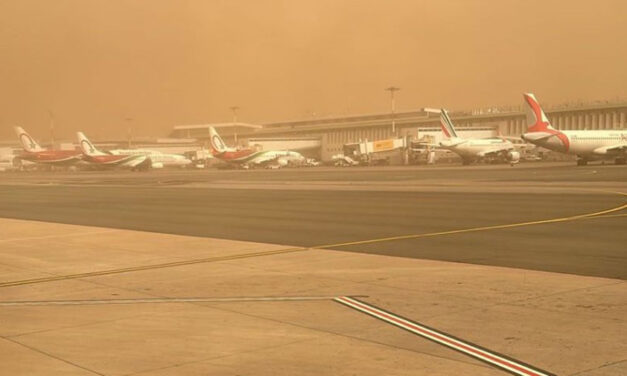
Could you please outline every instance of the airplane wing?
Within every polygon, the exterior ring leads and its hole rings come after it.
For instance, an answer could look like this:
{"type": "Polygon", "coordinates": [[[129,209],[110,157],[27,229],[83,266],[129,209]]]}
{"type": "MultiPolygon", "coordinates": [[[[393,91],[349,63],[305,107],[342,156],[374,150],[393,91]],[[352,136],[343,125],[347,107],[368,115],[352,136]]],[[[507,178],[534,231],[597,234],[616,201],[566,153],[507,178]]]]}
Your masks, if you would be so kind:
{"type": "Polygon", "coordinates": [[[468,140],[466,139],[455,139],[455,140],[450,142],[448,145],[449,146],[456,146],[464,144],[468,142],[468,140]]]}
{"type": "Polygon", "coordinates": [[[507,147],[497,148],[481,152],[477,154],[480,157],[486,157],[495,156],[509,152],[513,148],[510,146],[507,147]]]}
{"type": "Polygon", "coordinates": [[[451,150],[451,149],[468,142],[468,140],[466,139],[462,139],[458,138],[456,139],[450,139],[441,141],[438,146],[440,148],[451,150]]]}
{"type": "Polygon", "coordinates": [[[557,135],[553,133],[545,132],[530,132],[532,133],[527,133],[523,136],[525,141],[534,142],[543,141],[547,140],[552,137],[556,137],[557,135]]]}
{"type": "Polygon", "coordinates": [[[148,158],[147,156],[143,155],[135,155],[131,156],[128,157],[130,157],[127,162],[125,162],[126,165],[130,167],[136,167],[145,162],[148,158]]]}
{"type": "Polygon", "coordinates": [[[615,144],[617,145],[612,145],[598,148],[593,151],[594,154],[604,155],[611,154],[616,154],[627,153],[627,144],[615,144]]]}
{"type": "Polygon", "coordinates": [[[261,165],[266,164],[275,160],[278,158],[276,155],[270,154],[265,154],[254,158],[253,163],[259,165],[261,165]]]}
{"type": "Polygon", "coordinates": [[[511,136],[503,136],[499,135],[498,138],[505,140],[511,141],[515,141],[524,142],[521,137],[511,136]]]}
{"type": "MultiPolygon", "coordinates": [[[[515,150],[519,150],[534,149],[536,148],[536,145],[528,142],[520,137],[512,136],[502,136],[500,135],[497,137],[505,141],[509,141],[512,145],[515,150]]],[[[545,138],[541,138],[539,139],[543,139],[545,138]]]]}
{"type": "Polygon", "coordinates": [[[535,144],[529,143],[520,143],[516,144],[513,144],[514,148],[517,149],[533,149],[537,147],[535,144]]]}

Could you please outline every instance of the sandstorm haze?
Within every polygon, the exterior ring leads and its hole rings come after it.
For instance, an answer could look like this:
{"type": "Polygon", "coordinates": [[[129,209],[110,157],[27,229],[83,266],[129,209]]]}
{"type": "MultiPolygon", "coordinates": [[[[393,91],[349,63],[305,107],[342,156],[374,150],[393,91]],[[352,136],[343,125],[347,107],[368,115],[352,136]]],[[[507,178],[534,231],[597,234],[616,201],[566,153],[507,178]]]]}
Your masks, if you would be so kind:
{"type": "Polygon", "coordinates": [[[389,110],[387,85],[401,86],[396,108],[402,111],[427,106],[445,106],[455,109],[519,104],[521,91],[535,91],[546,105],[568,101],[627,98],[627,20],[627,2],[619,1],[210,1],[1,1],[0,6],[0,125],[0,139],[12,138],[11,126],[19,123],[41,139],[48,135],[49,109],[55,114],[57,137],[70,138],[79,129],[98,137],[124,137],[129,124],[136,135],[166,135],[173,125],[231,121],[230,106],[240,105],[239,120],[253,123],[349,114],[381,112],[389,110]]]}

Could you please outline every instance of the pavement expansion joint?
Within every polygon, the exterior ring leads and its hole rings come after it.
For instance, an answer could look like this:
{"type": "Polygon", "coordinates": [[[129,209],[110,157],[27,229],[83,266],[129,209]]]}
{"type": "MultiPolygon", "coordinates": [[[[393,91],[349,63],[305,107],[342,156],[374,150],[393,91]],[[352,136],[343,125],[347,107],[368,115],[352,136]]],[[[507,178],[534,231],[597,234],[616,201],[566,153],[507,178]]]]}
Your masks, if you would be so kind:
{"type": "MultiPolygon", "coordinates": [[[[4,307],[9,306],[45,306],[84,305],[128,304],[149,304],[162,303],[207,302],[217,303],[224,302],[274,302],[297,301],[316,301],[325,300],[327,301],[336,299],[339,296],[263,296],[261,297],[169,297],[147,298],[119,299],[93,299],[71,300],[43,300],[21,301],[0,301],[0,306],[4,307]]],[[[361,298],[368,297],[367,295],[352,295],[353,298],[361,298]]]]}

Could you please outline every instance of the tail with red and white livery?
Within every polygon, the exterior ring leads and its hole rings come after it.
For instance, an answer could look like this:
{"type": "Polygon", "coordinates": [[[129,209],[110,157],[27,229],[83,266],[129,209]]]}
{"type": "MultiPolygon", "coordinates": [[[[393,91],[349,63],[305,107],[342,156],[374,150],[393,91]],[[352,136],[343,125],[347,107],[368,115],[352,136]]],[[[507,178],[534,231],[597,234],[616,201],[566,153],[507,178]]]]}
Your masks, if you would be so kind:
{"type": "Polygon", "coordinates": [[[77,132],[77,136],[79,143],[79,145],[83,154],[89,156],[99,156],[106,155],[106,154],[95,148],[95,147],[87,137],[81,132],[77,132]]]}
{"type": "Polygon", "coordinates": [[[521,137],[523,140],[548,149],[565,153],[569,152],[571,145],[571,141],[565,133],[552,127],[548,118],[545,114],[534,95],[526,92],[523,96],[525,104],[527,131],[521,137]]]}
{"type": "Polygon", "coordinates": [[[525,105],[526,120],[527,128],[527,132],[545,132],[549,130],[554,130],[554,128],[552,127],[548,118],[545,114],[540,105],[534,94],[530,93],[523,94],[525,105]]]}
{"type": "Polygon", "coordinates": [[[219,154],[228,151],[228,149],[226,145],[223,140],[217,132],[214,127],[211,126],[209,129],[210,135],[210,142],[213,152],[219,154]]]}
{"type": "Polygon", "coordinates": [[[26,152],[33,153],[44,151],[45,149],[40,146],[22,127],[16,126],[14,129],[23,148],[26,152]]]}

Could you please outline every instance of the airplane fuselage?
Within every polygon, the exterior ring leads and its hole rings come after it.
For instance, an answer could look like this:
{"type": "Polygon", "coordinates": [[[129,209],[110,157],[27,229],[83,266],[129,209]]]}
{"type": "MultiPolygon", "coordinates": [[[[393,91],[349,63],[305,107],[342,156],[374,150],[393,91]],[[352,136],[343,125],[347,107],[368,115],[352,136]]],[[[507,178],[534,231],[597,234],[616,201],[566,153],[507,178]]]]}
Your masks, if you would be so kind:
{"type": "Polygon", "coordinates": [[[141,155],[116,155],[107,154],[103,155],[91,155],[93,156],[85,155],[83,156],[84,160],[93,164],[103,167],[107,168],[116,167],[124,167],[135,168],[147,162],[148,157],[141,155]]]}
{"type": "Polygon", "coordinates": [[[274,150],[262,151],[257,151],[251,148],[238,150],[227,146],[217,132],[214,127],[210,127],[210,141],[213,154],[214,157],[228,163],[239,165],[243,167],[266,165],[274,163],[279,166],[284,166],[293,163],[302,163],[306,160],[301,154],[291,151],[278,151],[274,150]]]}
{"type": "Polygon", "coordinates": [[[157,151],[142,149],[115,149],[108,152],[115,156],[123,156],[127,157],[134,156],[142,156],[151,161],[153,168],[166,167],[182,167],[193,163],[183,155],[164,153],[157,151]]]}
{"type": "Polygon", "coordinates": [[[214,152],[213,155],[217,158],[226,162],[237,163],[248,163],[261,153],[250,149],[243,149],[241,150],[229,150],[222,152],[214,152]]]}
{"type": "Polygon", "coordinates": [[[590,159],[600,159],[605,157],[610,158],[625,156],[627,149],[627,130],[622,130],[574,131],[549,129],[545,131],[525,133],[522,137],[524,140],[550,150],[569,154],[573,154],[590,159]],[[623,145],[622,149],[616,147],[623,145]]]}
{"type": "Polygon", "coordinates": [[[504,153],[514,149],[513,144],[509,141],[496,138],[490,138],[488,139],[455,139],[445,140],[440,143],[441,147],[452,151],[459,155],[465,159],[473,159],[482,158],[488,155],[493,154],[504,153]]]}
{"type": "Polygon", "coordinates": [[[299,161],[305,159],[299,153],[288,151],[255,151],[251,149],[243,149],[245,150],[231,151],[227,151],[220,153],[215,153],[214,157],[229,163],[245,164],[252,165],[261,164],[273,161],[283,161],[287,162],[292,161],[299,161]]]}
{"type": "Polygon", "coordinates": [[[44,150],[42,151],[30,152],[24,151],[18,156],[20,159],[39,164],[62,166],[72,165],[82,160],[82,152],[75,150],[44,150]]]}

